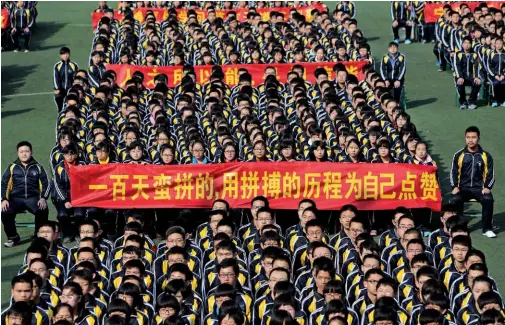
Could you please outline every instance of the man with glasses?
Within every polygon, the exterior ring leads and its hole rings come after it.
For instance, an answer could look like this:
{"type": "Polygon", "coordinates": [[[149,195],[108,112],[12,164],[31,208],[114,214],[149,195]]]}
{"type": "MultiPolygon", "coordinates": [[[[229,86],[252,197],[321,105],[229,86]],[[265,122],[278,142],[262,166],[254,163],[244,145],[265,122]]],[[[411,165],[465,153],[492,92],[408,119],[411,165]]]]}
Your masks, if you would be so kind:
{"type": "Polygon", "coordinates": [[[8,239],[4,246],[9,248],[18,244],[20,240],[20,236],[17,232],[15,219],[17,214],[25,210],[35,215],[35,226],[37,230],[48,218],[48,209],[46,200],[49,196],[50,190],[50,184],[45,168],[32,157],[32,146],[28,141],[23,141],[17,144],[18,159],[8,166],[2,176],[1,189],[2,211],[2,222],[4,226],[4,230],[8,239]]]}
{"type": "Polygon", "coordinates": [[[267,225],[273,225],[275,222],[273,212],[270,208],[266,207],[262,207],[256,211],[256,217],[253,217],[253,222],[254,228],[251,228],[250,234],[243,242],[243,248],[246,254],[246,256],[255,249],[260,247],[260,232],[263,227],[267,225]]]}
{"type": "MultiPolygon", "coordinates": [[[[405,240],[404,237],[406,231],[412,228],[415,228],[415,223],[413,217],[410,215],[403,215],[398,219],[396,227],[396,233],[399,239],[400,240],[395,240],[388,246],[383,249],[381,254],[381,258],[383,263],[387,264],[391,256],[398,252],[404,248],[400,242],[405,240]]],[[[405,244],[406,245],[408,241],[406,241],[405,244]]]]}
{"type": "Polygon", "coordinates": [[[284,282],[289,282],[290,278],[290,272],[283,268],[278,267],[271,270],[269,274],[268,285],[268,289],[265,294],[260,297],[256,297],[256,300],[254,304],[253,315],[253,320],[252,324],[255,325],[261,324],[263,317],[273,306],[274,301],[275,297],[275,291],[274,289],[277,283],[284,282]]]}
{"type": "Polygon", "coordinates": [[[37,233],[37,237],[46,239],[50,244],[48,252],[49,252],[49,258],[55,262],[61,264],[66,268],[68,264],[68,256],[69,252],[68,252],[67,248],[59,244],[57,240],[56,226],[56,222],[52,221],[48,221],[43,224],[38,228],[37,233]]]}
{"type": "Polygon", "coordinates": [[[255,220],[257,217],[257,213],[260,208],[269,207],[269,204],[268,199],[262,196],[257,196],[251,201],[251,205],[250,212],[252,222],[249,223],[241,227],[238,231],[238,237],[243,241],[253,233],[256,229],[255,224],[255,220]]]}

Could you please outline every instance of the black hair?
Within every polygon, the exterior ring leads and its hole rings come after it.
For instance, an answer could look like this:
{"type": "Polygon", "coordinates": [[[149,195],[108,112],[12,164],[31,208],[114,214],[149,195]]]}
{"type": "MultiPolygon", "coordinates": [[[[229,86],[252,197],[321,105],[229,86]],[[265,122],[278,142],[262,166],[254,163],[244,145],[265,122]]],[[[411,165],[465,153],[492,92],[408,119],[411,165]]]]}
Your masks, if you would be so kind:
{"type": "Polygon", "coordinates": [[[478,127],[474,126],[472,126],[468,127],[465,131],[465,136],[468,133],[477,133],[477,136],[480,137],[480,129],[479,131],[478,127]]]}
{"type": "Polygon", "coordinates": [[[32,151],[32,146],[30,142],[26,141],[22,141],[18,143],[16,148],[17,150],[21,147],[25,146],[29,147],[30,151],[32,151]]]}

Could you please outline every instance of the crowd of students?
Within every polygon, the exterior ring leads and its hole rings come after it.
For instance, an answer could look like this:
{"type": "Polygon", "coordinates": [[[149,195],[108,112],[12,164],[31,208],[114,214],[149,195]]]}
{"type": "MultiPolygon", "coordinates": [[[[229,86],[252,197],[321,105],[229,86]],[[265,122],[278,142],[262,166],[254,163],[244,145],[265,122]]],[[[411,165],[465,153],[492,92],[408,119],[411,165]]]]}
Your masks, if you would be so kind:
{"type": "MultiPolygon", "coordinates": [[[[435,165],[408,114],[398,105],[405,76],[405,57],[398,53],[398,44],[392,41],[376,72],[362,31],[357,28],[354,4],[341,0],[332,13],[312,11],[313,22],[292,10],[288,21],[273,10],[269,21],[260,21],[252,8],[246,22],[239,22],[231,11],[225,19],[215,18],[212,8],[240,5],[225,1],[214,7],[206,1],[200,5],[208,11],[208,19],[200,24],[194,11],[188,10],[186,23],[178,22],[174,10],[162,24],[148,11],[142,24],[135,20],[127,1],[119,4],[125,19],[116,22],[105,2],[96,10],[106,12],[95,31],[89,68],[83,70],[70,60],[70,49],[62,48],[52,76],[57,109],[56,144],[51,153],[51,169],[48,173],[33,157],[31,143],[18,143],[18,159],[5,170],[2,179],[2,221],[8,238],[5,247],[17,245],[20,239],[15,226],[15,214],[27,209],[36,215],[36,238],[27,250],[19,275],[13,278],[11,305],[2,315],[2,322],[11,325],[69,325],[222,324],[226,325],[329,324],[426,325],[503,323],[502,301],[495,283],[488,273],[484,254],[473,247],[469,232],[457,207],[445,205],[440,219],[443,227],[432,233],[426,246],[410,210],[401,207],[390,213],[392,228],[381,235],[378,245],[372,236],[377,226],[349,204],[339,211],[340,233],[330,234],[314,201],[300,200],[296,225],[280,227],[266,197],[255,197],[239,219],[226,201],[215,200],[205,222],[195,228],[195,220],[171,209],[123,211],[72,207],[68,171],[70,165],[119,163],[172,165],[223,163],[241,161],[297,161],[359,163],[404,163],[435,165]],[[183,65],[183,79],[173,90],[167,86],[168,75],[155,75],[153,89],[144,88],[144,75],[136,71],[122,88],[117,85],[115,72],[106,70],[105,62],[152,65],[183,65]],[[220,64],[237,63],[296,62],[284,85],[277,80],[275,68],[265,67],[263,84],[253,85],[248,69],[240,69],[238,86],[228,87],[220,64]],[[333,81],[324,68],[316,70],[313,84],[304,79],[304,61],[335,61],[333,81]],[[363,70],[364,80],[360,81],[339,62],[358,57],[371,61],[363,70]],[[197,84],[193,64],[214,64],[209,83],[197,84]],[[58,221],[48,221],[47,201],[51,198],[56,208],[58,221]],[[164,238],[157,246],[152,239],[158,233],[164,238]],[[63,246],[76,239],[76,247],[63,246]]],[[[156,6],[185,6],[184,2],[156,2],[156,6]]],[[[134,4],[140,6],[155,4],[143,1],[134,4]]]]}
{"type": "Polygon", "coordinates": [[[2,25],[1,36],[2,50],[11,49],[15,52],[23,51],[20,43],[20,39],[22,36],[24,43],[24,52],[29,52],[30,48],[30,42],[33,29],[35,25],[37,16],[38,14],[36,6],[38,1],[2,1],[1,6],[2,11],[6,10],[9,16],[5,18],[2,13],[2,25]],[[4,24],[3,19],[9,19],[9,22],[4,24]]]}
{"type": "Polygon", "coordinates": [[[492,8],[482,1],[473,11],[468,5],[462,3],[456,11],[449,5],[443,6],[443,14],[436,23],[435,28],[436,41],[434,50],[439,67],[439,71],[446,71],[448,65],[453,72],[461,109],[476,109],[480,89],[484,87],[484,93],[490,95],[490,102],[492,107],[505,106],[505,74],[504,35],[503,28],[505,23],[504,19],[505,3],[499,8],[492,8]],[[471,93],[467,96],[465,87],[471,87],[471,93]]]}

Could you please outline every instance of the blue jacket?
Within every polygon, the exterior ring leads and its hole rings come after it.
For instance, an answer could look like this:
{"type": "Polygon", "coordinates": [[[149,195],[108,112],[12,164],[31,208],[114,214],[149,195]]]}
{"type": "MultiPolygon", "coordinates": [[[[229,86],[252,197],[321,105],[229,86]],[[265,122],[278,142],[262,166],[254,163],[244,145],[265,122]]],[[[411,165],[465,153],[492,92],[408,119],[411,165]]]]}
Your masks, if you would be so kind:
{"type": "Polygon", "coordinates": [[[32,159],[25,168],[19,159],[9,165],[2,175],[1,190],[1,200],[8,200],[12,198],[24,199],[29,198],[48,198],[50,193],[50,185],[48,177],[44,167],[32,158],[32,159]]]}

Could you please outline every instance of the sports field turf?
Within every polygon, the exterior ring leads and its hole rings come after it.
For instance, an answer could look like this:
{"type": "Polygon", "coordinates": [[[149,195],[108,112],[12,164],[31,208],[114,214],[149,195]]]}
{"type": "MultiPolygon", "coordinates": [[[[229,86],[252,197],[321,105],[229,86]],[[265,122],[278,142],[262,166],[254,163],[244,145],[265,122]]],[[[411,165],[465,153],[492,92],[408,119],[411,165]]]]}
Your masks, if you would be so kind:
{"type": "MultiPolygon", "coordinates": [[[[38,2],[39,15],[30,53],[17,53],[7,52],[1,54],[2,73],[1,98],[2,128],[1,132],[2,154],[2,171],[16,156],[15,144],[23,139],[33,143],[35,157],[49,169],[49,153],[55,142],[55,126],[56,110],[52,97],[52,67],[58,59],[58,51],[61,46],[69,46],[72,59],[82,67],[86,67],[92,38],[90,12],[96,7],[97,2],[38,2]]],[[[400,45],[400,51],[407,56],[407,79],[406,83],[408,112],[424,139],[429,141],[431,155],[439,163],[443,193],[447,193],[449,172],[453,153],[464,146],[464,129],[470,125],[477,125],[482,131],[482,146],[492,154],[495,161],[496,186],[494,190],[496,223],[505,229],[505,186],[502,181],[505,173],[505,153],[499,149],[505,118],[505,108],[480,108],[475,111],[461,111],[457,108],[452,76],[448,73],[437,73],[431,44],[400,45]]],[[[387,45],[391,38],[389,2],[357,2],[359,28],[366,34],[376,59],[387,51],[387,45]]],[[[501,233],[495,240],[482,237],[479,220],[474,218],[471,222],[474,245],[485,252],[491,274],[498,283],[499,288],[503,289],[505,284],[505,274],[502,269],[505,259],[505,234],[501,233]]],[[[8,305],[10,281],[21,265],[23,254],[33,229],[22,228],[20,232],[24,244],[11,249],[2,249],[1,260],[1,277],[2,283],[1,302],[2,310],[8,305]]],[[[18,216],[18,221],[33,220],[28,215],[18,216]]],[[[50,216],[54,217],[55,208],[51,205],[50,216]]],[[[331,11],[335,7],[327,1],[331,11]]],[[[6,240],[2,231],[2,243],[6,240]]]]}

